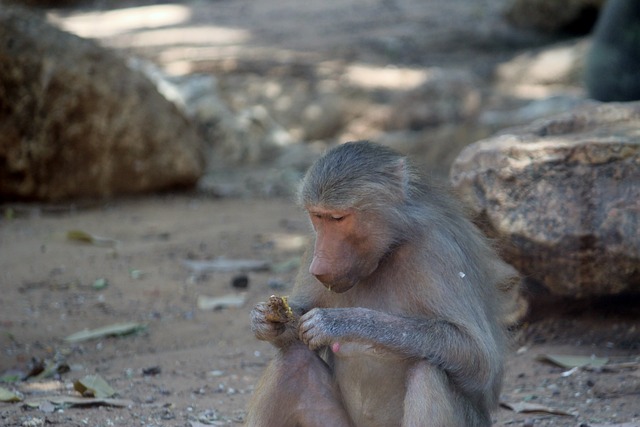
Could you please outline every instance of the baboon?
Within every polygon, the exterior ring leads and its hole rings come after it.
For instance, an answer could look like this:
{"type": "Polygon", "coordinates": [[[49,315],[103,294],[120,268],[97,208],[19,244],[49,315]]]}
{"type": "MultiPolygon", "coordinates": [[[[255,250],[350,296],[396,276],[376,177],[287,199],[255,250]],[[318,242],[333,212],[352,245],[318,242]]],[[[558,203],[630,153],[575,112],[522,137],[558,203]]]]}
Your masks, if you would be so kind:
{"type": "Polygon", "coordinates": [[[590,97],[599,101],[608,102],[622,102],[640,100],[640,2],[636,0],[609,0],[603,6],[594,31],[592,44],[585,65],[585,84],[590,97]]]}
{"type": "Polygon", "coordinates": [[[500,318],[502,297],[499,288],[509,271],[477,228],[464,215],[462,210],[448,193],[427,182],[402,155],[374,143],[361,141],[342,144],[330,150],[311,167],[302,182],[298,200],[308,213],[313,229],[313,241],[308,249],[289,300],[295,321],[269,321],[269,303],[258,303],[251,313],[251,327],[257,338],[271,342],[279,350],[254,391],[247,418],[247,426],[285,427],[340,426],[470,427],[491,425],[490,412],[497,404],[502,381],[505,336],[500,318]]]}

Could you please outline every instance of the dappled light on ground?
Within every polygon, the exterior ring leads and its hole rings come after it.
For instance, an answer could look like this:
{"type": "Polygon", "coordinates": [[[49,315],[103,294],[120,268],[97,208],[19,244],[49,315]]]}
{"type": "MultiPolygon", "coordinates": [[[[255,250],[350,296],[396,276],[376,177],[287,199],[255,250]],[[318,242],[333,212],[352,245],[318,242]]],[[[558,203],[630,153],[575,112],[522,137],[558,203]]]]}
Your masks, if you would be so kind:
{"type": "Polygon", "coordinates": [[[184,46],[194,46],[198,45],[207,46],[223,46],[241,44],[247,41],[250,36],[249,32],[245,30],[221,27],[217,26],[195,26],[187,28],[176,28],[158,29],[140,32],[131,36],[128,45],[132,47],[184,46]]]}
{"type": "Polygon", "coordinates": [[[115,10],[83,13],[76,13],[71,16],[61,20],[56,14],[49,14],[49,18],[64,29],[83,37],[94,38],[111,37],[137,31],[183,24],[192,18],[191,8],[182,5],[168,4],[162,5],[135,7],[115,10]]]}
{"type": "Polygon", "coordinates": [[[415,88],[426,82],[429,77],[429,70],[394,67],[381,67],[359,64],[355,64],[348,67],[345,74],[346,79],[352,84],[368,89],[378,89],[409,90],[415,88]]]}

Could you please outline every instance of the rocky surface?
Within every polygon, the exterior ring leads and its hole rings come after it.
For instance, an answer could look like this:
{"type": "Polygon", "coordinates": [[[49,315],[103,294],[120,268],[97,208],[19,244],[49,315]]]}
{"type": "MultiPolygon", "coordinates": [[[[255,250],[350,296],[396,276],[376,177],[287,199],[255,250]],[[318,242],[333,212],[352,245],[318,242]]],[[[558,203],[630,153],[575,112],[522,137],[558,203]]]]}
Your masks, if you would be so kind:
{"type": "Polygon", "coordinates": [[[640,292],[640,134],[640,103],[624,104],[594,104],[554,118],[542,120],[526,127],[506,131],[498,136],[472,144],[459,155],[451,169],[451,181],[472,209],[487,232],[503,241],[505,258],[526,276],[542,283],[556,295],[578,297],[635,292],[640,292]]]}
{"type": "Polygon", "coordinates": [[[154,85],[142,74],[131,69],[122,58],[95,43],[61,31],[45,21],[42,16],[18,8],[3,6],[0,10],[0,163],[0,198],[57,201],[70,199],[107,197],[119,194],[130,194],[181,187],[193,186],[204,170],[203,146],[193,126],[174,106],[158,93],[154,85]]]}

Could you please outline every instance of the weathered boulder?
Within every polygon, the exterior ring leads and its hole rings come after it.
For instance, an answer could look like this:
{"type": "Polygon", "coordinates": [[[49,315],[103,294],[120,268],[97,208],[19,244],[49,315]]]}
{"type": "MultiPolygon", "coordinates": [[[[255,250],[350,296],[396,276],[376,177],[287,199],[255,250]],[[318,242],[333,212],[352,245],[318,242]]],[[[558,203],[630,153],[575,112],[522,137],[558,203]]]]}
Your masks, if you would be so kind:
{"type": "Polygon", "coordinates": [[[505,14],[508,20],[517,27],[532,29],[549,33],[567,32],[578,33],[587,33],[596,21],[599,10],[606,0],[567,0],[563,1],[551,0],[509,0],[506,7],[505,14]]]}
{"type": "Polygon", "coordinates": [[[529,126],[510,130],[501,135],[474,143],[461,152],[452,167],[450,177],[453,185],[475,213],[479,225],[502,243],[505,259],[526,276],[540,282],[556,295],[583,297],[626,292],[640,292],[640,103],[618,104],[598,104],[594,103],[553,119],[544,119],[529,126]]]}
{"type": "Polygon", "coordinates": [[[159,94],[153,84],[139,72],[131,69],[122,59],[92,42],[56,29],[37,15],[15,7],[3,6],[0,10],[0,198],[54,201],[77,198],[107,197],[118,194],[129,194],[194,185],[204,168],[202,143],[190,122],[169,102],[159,94]]]}

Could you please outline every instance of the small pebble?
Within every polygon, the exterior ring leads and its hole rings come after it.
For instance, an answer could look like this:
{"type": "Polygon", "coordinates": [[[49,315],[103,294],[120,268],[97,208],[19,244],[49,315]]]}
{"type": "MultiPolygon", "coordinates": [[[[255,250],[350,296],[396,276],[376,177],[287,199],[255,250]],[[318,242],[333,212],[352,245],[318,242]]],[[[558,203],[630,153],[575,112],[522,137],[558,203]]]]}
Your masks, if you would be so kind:
{"type": "Polygon", "coordinates": [[[247,275],[243,274],[236,276],[232,278],[232,287],[236,289],[247,289],[249,285],[249,279],[247,275]]]}
{"type": "Polygon", "coordinates": [[[145,376],[153,376],[157,375],[161,373],[161,367],[159,366],[151,366],[153,367],[144,368],[142,371],[142,375],[145,376]]]}

